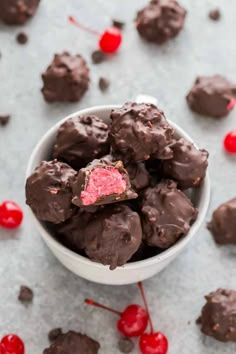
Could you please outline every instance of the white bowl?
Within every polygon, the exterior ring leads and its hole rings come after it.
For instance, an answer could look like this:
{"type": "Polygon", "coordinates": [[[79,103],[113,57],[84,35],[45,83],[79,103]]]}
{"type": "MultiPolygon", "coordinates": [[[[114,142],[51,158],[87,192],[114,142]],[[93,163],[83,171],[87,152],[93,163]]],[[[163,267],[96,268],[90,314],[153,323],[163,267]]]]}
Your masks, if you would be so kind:
{"type": "MultiPolygon", "coordinates": [[[[199,214],[197,219],[192,226],[187,236],[183,237],[174,245],[160,254],[145,260],[125,264],[123,267],[119,267],[112,271],[106,266],[90,260],[73,252],[61,244],[52,236],[42,221],[41,223],[30,209],[30,214],[41,236],[53,253],[64,266],[76,274],[88,280],[102,284],[119,285],[135,283],[151,277],[159,272],[167,266],[182,251],[197,232],[205,217],[209,203],[210,195],[210,182],[208,172],[204,181],[199,188],[192,191],[191,198],[194,204],[199,210],[199,214]]],[[[28,164],[26,175],[27,178],[42,161],[50,159],[50,155],[55,139],[58,128],[64,121],[71,117],[79,115],[89,115],[93,114],[98,116],[108,123],[111,110],[118,107],[118,105],[108,105],[104,106],[98,106],[79,111],[61,120],[48,131],[41,139],[33,151],[28,164]]],[[[169,121],[170,125],[176,130],[176,136],[183,137],[192,142],[194,142],[184,130],[174,123],[169,121]]]]}

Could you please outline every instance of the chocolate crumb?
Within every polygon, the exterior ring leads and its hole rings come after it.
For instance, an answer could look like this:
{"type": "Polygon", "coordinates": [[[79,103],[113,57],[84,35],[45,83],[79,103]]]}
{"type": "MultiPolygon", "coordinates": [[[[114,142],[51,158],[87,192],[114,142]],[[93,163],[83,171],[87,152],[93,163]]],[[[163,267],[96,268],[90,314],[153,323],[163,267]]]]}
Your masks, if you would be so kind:
{"type": "Polygon", "coordinates": [[[56,339],[57,341],[57,338],[63,334],[62,329],[60,328],[55,328],[51,330],[50,330],[48,334],[48,338],[51,343],[55,341],[56,339]]]}
{"type": "Polygon", "coordinates": [[[218,21],[220,19],[221,15],[220,10],[218,9],[214,9],[210,11],[209,14],[209,18],[213,20],[214,21],[218,21]]]}
{"type": "Polygon", "coordinates": [[[103,77],[102,76],[99,80],[99,87],[102,92],[106,91],[108,88],[110,84],[110,81],[107,79],[103,77]]]}
{"type": "Polygon", "coordinates": [[[28,41],[28,37],[26,33],[22,32],[21,32],[17,35],[16,39],[18,43],[23,45],[27,43],[28,41]]]}
{"type": "Polygon", "coordinates": [[[124,22],[114,19],[112,21],[112,25],[117,28],[122,30],[124,28],[125,24],[124,22]]]}
{"type": "Polygon", "coordinates": [[[18,296],[18,300],[22,302],[23,303],[28,303],[32,302],[34,294],[33,293],[32,289],[31,289],[28,287],[23,285],[20,287],[20,291],[18,296]]]}
{"type": "Polygon", "coordinates": [[[105,53],[100,50],[95,50],[97,51],[94,51],[91,55],[92,60],[94,64],[97,64],[102,62],[105,61],[106,57],[105,53]]]}
{"type": "Polygon", "coordinates": [[[1,126],[5,126],[9,123],[10,117],[10,115],[0,115],[0,124],[1,126]]]}
{"type": "Polygon", "coordinates": [[[129,338],[128,337],[124,337],[119,340],[118,345],[119,350],[123,353],[129,353],[133,350],[134,346],[134,345],[133,341],[129,338]]]}

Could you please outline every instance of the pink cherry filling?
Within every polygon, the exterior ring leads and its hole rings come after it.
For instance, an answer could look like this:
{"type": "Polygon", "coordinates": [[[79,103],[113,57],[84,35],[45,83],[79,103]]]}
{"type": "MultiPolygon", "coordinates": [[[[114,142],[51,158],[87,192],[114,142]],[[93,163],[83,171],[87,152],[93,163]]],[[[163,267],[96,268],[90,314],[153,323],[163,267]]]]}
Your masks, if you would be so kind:
{"type": "Polygon", "coordinates": [[[95,203],[99,198],[107,196],[114,194],[120,195],[125,191],[127,186],[126,182],[123,178],[122,174],[116,169],[112,167],[110,168],[104,168],[98,167],[92,171],[89,177],[89,181],[88,182],[85,190],[81,192],[81,198],[83,205],[91,205],[95,203]]]}

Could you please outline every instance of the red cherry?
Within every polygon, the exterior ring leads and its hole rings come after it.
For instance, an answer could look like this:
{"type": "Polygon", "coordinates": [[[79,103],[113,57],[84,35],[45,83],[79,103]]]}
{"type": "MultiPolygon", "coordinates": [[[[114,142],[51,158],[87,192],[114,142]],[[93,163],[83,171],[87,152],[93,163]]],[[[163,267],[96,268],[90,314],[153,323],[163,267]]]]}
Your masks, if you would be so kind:
{"type": "Polygon", "coordinates": [[[4,348],[3,344],[0,343],[0,354],[6,354],[5,347],[4,348]]]}
{"type": "Polygon", "coordinates": [[[160,332],[156,332],[154,333],[143,333],[140,338],[139,343],[140,350],[142,354],[166,354],[168,350],[168,342],[166,336],[160,332]]]}
{"type": "Polygon", "coordinates": [[[232,131],[227,134],[224,139],[224,147],[227,152],[232,153],[236,153],[236,130],[234,131],[232,131]]]}
{"type": "Polygon", "coordinates": [[[21,209],[15,202],[9,201],[4,201],[0,207],[0,226],[1,226],[8,229],[13,229],[18,227],[22,223],[23,217],[23,213],[21,209]]]}
{"type": "Polygon", "coordinates": [[[2,338],[1,343],[3,346],[5,350],[5,354],[24,354],[25,352],[24,345],[23,341],[16,335],[14,334],[9,334],[2,338]]]}
{"type": "Polygon", "coordinates": [[[122,312],[117,311],[106,306],[100,304],[90,299],[85,299],[85,303],[94,306],[107,310],[120,316],[120,318],[118,322],[117,323],[117,328],[121,333],[127,337],[133,337],[140,336],[145,330],[147,326],[148,322],[148,315],[145,309],[139,305],[134,304],[130,305],[122,312]]]}
{"type": "Polygon", "coordinates": [[[99,46],[102,51],[107,54],[111,54],[115,53],[118,49],[122,41],[122,35],[119,29],[115,27],[111,27],[104,31],[99,41],[99,46]]]}

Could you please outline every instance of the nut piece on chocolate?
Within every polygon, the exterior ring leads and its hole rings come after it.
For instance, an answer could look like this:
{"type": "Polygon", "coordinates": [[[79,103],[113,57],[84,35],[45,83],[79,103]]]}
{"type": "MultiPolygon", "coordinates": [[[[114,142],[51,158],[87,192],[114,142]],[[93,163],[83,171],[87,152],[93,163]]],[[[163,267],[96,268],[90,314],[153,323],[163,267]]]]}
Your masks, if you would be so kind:
{"type": "Polygon", "coordinates": [[[202,115],[205,115],[217,118],[225,117],[230,112],[230,108],[227,108],[231,100],[236,98],[236,85],[230,82],[222,76],[218,75],[206,77],[201,76],[197,77],[193,86],[186,98],[189,106],[192,110],[202,115]]]}
{"type": "Polygon", "coordinates": [[[189,231],[191,223],[196,219],[198,213],[192,204],[190,199],[181,191],[176,188],[176,182],[169,180],[164,180],[152,188],[147,188],[143,193],[141,197],[141,211],[143,218],[143,236],[147,244],[151,246],[156,246],[165,249],[174,244],[181,236],[186,235],[189,231]]]}
{"type": "Polygon", "coordinates": [[[121,155],[123,160],[132,162],[148,160],[150,158],[154,158],[167,159],[173,156],[172,152],[168,146],[172,140],[172,137],[174,132],[172,128],[168,123],[163,112],[158,109],[155,105],[143,103],[141,104],[129,102],[125,104],[120,108],[112,110],[111,116],[112,122],[110,132],[111,143],[114,153],[118,155],[121,155]]]}
{"type": "Polygon", "coordinates": [[[73,195],[72,203],[78,206],[103,205],[118,202],[123,200],[134,199],[139,196],[131,189],[131,185],[128,174],[121,161],[112,162],[101,160],[95,160],[84,168],[80,169],[77,177],[72,185],[73,195]]]}
{"type": "Polygon", "coordinates": [[[72,331],[70,331],[65,334],[60,335],[51,345],[51,346],[43,351],[43,354],[97,354],[99,350],[100,346],[98,342],[85,335],[72,331]]]}
{"type": "Polygon", "coordinates": [[[197,187],[205,177],[206,171],[208,164],[208,152],[205,150],[198,150],[194,145],[183,138],[182,138],[175,142],[171,145],[171,149],[173,152],[173,158],[166,160],[162,160],[162,172],[163,176],[169,178],[173,179],[177,182],[180,189],[185,189],[195,187],[197,187]]]}
{"type": "Polygon", "coordinates": [[[213,236],[216,243],[221,244],[236,244],[236,197],[224,203],[217,208],[213,213],[211,222],[208,223],[208,228],[211,232],[213,236]]]}
{"type": "Polygon", "coordinates": [[[83,229],[83,234],[85,245],[85,252],[91,260],[101,263],[105,265],[110,265],[110,269],[112,270],[119,266],[124,265],[138,249],[142,240],[142,231],[140,218],[138,214],[130,209],[128,206],[121,203],[118,203],[113,205],[107,206],[100,211],[94,214],[86,228],[83,229]]]}
{"type": "Polygon", "coordinates": [[[201,326],[201,330],[204,334],[212,337],[220,341],[225,342],[231,341],[236,342],[236,291],[232,290],[224,289],[219,289],[204,297],[208,300],[202,310],[201,316],[198,322],[201,326]]]}
{"type": "Polygon", "coordinates": [[[82,56],[78,55],[73,56],[68,53],[69,52],[65,52],[61,54],[56,54],[52,62],[44,73],[42,74],[43,84],[42,92],[46,101],[51,102],[59,101],[60,102],[77,102],[81,99],[84,94],[88,89],[90,80],[89,75],[89,70],[87,66],[86,62],[82,56]]]}
{"type": "Polygon", "coordinates": [[[39,4],[40,0],[0,0],[0,22],[1,20],[7,24],[12,25],[18,24],[21,25],[25,23],[28,19],[34,15],[36,11],[39,4]]]}
{"type": "Polygon", "coordinates": [[[136,22],[136,27],[141,37],[145,39],[150,42],[153,42],[159,44],[163,44],[168,40],[178,35],[183,27],[185,19],[186,14],[186,10],[178,4],[178,2],[174,0],[152,0],[148,5],[137,13],[136,22]]]}
{"type": "Polygon", "coordinates": [[[26,187],[26,202],[40,220],[48,221],[57,224],[63,222],[72,216],[73,212],[73,207],[71,203],[72,196],[71,185],[77,173],[67,164],[54,160],[49,162],[43,161],[35,170],[31,176],[27,178],[26,187]]]}
{"type": "Polygon", "coordinates": [[[28,303],[32,302],[33,298],[34,295],[33,290],[26,286],[22,285],[20,288],[20,291],[18,296],[18,300],[22,302],[23,303],[28,303]]]}
{"type": "Polygon", "coordinates": [[[110,148],[108,141],[108,127],[103,120],[96,116],[93,115],[89,116],[79,116],[70,118],[61,125],[58,131],[52,157],[64,160],[76,169],[86,166],[91,161],[96,158],[98,158],[108,153],[110,148]]]}
{"type": "Polygon", "coordinates": [[[125,167],[129,175],[130,181],[133,188],[138,191],[148,186],[150,182],[150,176],[146,168],[144,163],[140,162],[138,163],[131,163],[127,165],[125,167]]]}

